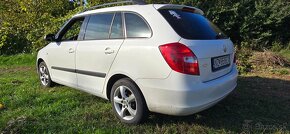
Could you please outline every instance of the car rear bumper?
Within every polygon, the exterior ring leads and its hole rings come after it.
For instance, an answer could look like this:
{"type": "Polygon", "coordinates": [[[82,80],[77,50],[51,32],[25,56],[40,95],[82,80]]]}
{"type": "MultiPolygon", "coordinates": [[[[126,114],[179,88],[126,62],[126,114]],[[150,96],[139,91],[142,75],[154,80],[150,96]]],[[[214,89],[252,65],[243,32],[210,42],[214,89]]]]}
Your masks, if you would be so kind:
{"type": "Polygon", "coordinates": [[[238,73],[235,65],[231,71],[227,74],[221,77],[207,82],[203,82],[196,76],[186,75],[182,74],[172,71],[169,77],[165,79],[138,79],[137,82],[140,87],[142,92],[144,96],[148,107],[150,111],[160,113],[171,115],[178,115],[180,116],[193,114],[208,108],[212,106],[227,96],[231,92],[234,90],[237,84],[237,79],[238,73]]]}

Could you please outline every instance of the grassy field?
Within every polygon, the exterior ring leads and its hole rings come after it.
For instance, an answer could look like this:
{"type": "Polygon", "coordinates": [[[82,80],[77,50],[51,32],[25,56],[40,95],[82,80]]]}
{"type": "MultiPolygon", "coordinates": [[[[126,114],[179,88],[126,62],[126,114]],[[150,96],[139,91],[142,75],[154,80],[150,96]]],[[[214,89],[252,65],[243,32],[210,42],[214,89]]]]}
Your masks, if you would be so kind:
{"type": "Polygon", "coordinates": [[[0,103],[4,105],[5,109],[0,109],[0,133],[98,133],[179,133],[255,133],[265,133],[269,132],[282,133],[290,133],[290,75],[279,75],[264,73],[251,73],[239,76],[238,82],[238,86],[234,92],[230,94],[227,98],[208,110],[190,116],[182,117],[178,117],[156,114],[151,114],[149,119],[144,124],[138,125],[127,125],[120,123],[118,119],[114,116],[109,102],[89,94],[60,85],[53,88],[42,88],[39,83],[34,64],[34,60],[35,56],[27,55],[19,55],[10,57],[0,57],[0,103]]]}
{"type": "Polygon", "coordinates": [[[285,57],[290,61],[290,50],[288,49],[284,49],[286,50],[282,50],[278,53],[284,56],[285,57]]]}

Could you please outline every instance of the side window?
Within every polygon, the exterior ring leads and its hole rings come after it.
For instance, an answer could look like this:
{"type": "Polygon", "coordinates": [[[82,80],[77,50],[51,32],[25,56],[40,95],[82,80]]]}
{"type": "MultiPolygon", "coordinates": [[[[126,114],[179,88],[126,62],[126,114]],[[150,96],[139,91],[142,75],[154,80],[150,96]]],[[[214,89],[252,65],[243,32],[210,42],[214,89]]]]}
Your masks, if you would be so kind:
{"type": "Polygon", "coordinates": [[[82,24],[83,24],[84,18],[77,18],[79,19],[71,20],[73,21],[69,23],[68,26],[69,27],[66,27],[64,31],[60,36],[60,40],[63,41],[72,41],[77,40],[79,35],[82,24]]]}
{"type": "Polygon", "coordinates": [[[86,30],[85,36],[85,40],[89,40],[104,39],[108,39],[109,37],[109,33],[112,21],[114,14],[112,13],[108,13],[110,14],[100,14],[92,15],[89,20],[86,30]]]}
{"type": "Polygon", "coordinates": [[[125,19],[126,27],[127,37],[130,38],[147,38],[151,37],[151,31],[147,24],[144,21],[141,17],[135,14],[131,13],[125,13],[125,19]]]}
{"type": "Polygon", "coordinates": [[[111,33],[110,38],[113,39],[118,39],[123,38],[123,34],[122,21],[121,13],[116,13],[114,19],[111,29],[111,33]]]}

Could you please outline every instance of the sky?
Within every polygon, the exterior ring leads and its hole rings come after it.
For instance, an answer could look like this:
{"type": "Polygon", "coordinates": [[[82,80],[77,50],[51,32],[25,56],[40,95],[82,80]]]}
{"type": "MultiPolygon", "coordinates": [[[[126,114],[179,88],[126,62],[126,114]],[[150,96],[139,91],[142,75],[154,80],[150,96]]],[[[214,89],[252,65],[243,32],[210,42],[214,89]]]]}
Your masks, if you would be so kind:
{"type": "MultiPolygon", "coordinates": [[[[87,5],[87,0],[83,0],[84,6],[87,5]]],[[[80,2],[77,0],[68,0],[71,2],[80,2]]]]}

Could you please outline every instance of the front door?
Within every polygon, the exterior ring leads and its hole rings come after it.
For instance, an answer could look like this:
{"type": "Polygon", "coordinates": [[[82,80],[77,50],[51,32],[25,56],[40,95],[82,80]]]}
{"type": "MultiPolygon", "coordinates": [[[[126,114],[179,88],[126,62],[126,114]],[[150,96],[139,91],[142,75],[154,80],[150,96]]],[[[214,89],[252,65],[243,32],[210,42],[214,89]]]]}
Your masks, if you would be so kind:
{"type": "Polygon", "coordinates": [[[57,42],[53,43],[50,47],[48,54],[48,58],[50,65],[51,71],[50,71],[52,79],[57,82],[67,85],[77,86],[77,80],[75,70],[75,60],[76,48],[78,44],[78,40],[81,27],[84,19],[82,18],[77,18],[69,21],[66,25],[60,32],[57,38],[57,42]]]}

